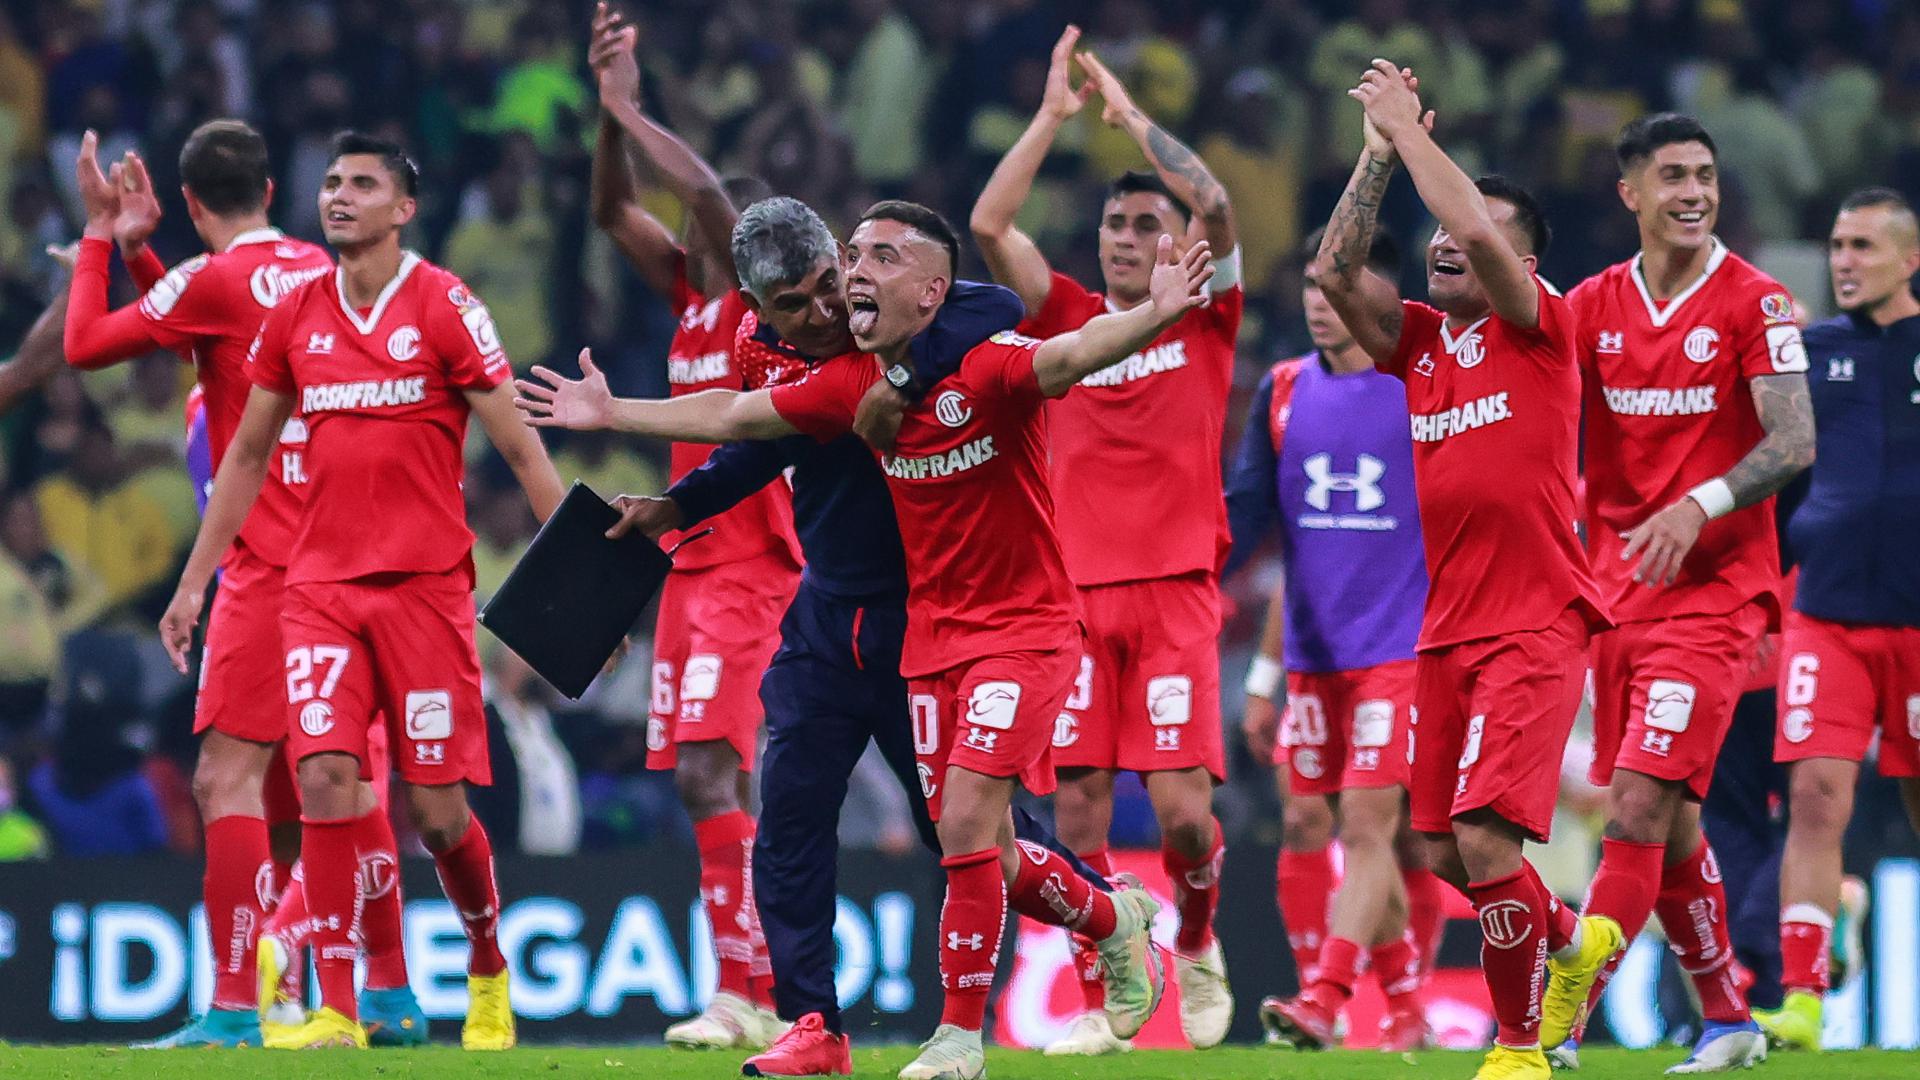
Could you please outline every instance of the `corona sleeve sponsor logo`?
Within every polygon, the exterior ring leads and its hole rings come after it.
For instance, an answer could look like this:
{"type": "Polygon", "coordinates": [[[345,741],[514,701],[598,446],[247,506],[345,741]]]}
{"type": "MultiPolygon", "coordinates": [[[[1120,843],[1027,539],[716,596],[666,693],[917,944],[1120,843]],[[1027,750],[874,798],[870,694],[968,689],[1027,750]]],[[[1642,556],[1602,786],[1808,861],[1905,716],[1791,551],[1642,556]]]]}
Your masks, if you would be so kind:
{"type": "Polygon", "coordinates": [[[1765,332],[1771,366],[1776,373],[1789,373],[1804,372],[1808,370],[1808,359],[1801,333],[1796,325],[1769,326],[1765,332]]]}
{"type": "Polygon", "coordinates": [[[976,468],[997,457],[993,436],[989,435],[971,441],[950,451],[922,457],[908,457],[888,456],[883,458],[883,470],[892,478],[910,481],[949,478],[976,468]]]}
{"type": "Polygon", "coordinates": [[[150,289],[140,302],[140,311],[150,319],[161,319],[171,312],[182,297],[192,277],[207,265],[209,256],[202,254],[182,262],[167,273],[150,289]]]}
{"type": "Polygon", "coordinates": [[[288,295],[302,285],[329,272],[332,268],[326,265],[308,267],[286,268],[270,262],[255,268],[249,276],[250,293],[258,304],[265,308],[273,308],[288,295]]]}
{"type": "Polygon", "coordinates": [[[334,411],[350,411],[397,407],[422,403],[426,397],[424,376],[407,378],[310,385],[303,389],[301,411],[306,414],[334,411]]]}
{"type": "Polygon", "coordinates": [[[1411,415],[1411,436],[1415,442],[1439,442],[1451,437],[1512,418],[1508,392],[1502,391],[1438,413],[1411,415]]]}

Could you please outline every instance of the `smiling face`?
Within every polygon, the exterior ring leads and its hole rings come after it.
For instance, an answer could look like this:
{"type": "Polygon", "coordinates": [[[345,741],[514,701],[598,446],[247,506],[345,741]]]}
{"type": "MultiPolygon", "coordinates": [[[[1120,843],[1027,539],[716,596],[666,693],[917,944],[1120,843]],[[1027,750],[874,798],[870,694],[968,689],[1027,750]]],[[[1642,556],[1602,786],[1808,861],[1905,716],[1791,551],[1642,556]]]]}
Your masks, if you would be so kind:
{"type": "Polygon", "coordinates": [[[1915,216],[1891,205],[1878,204],[1842,211],[1837,217],[1830,237],[1829,256],[1831,284],[1838,307],[1847,312],[1866,311],[1879,306],[1905,289],[1920,266],[1920,236],[1916,236],[1915,216]]]}
{"type": "Polygon", "coordinates": [[[843,256],[850,329],[858,348],[881,355],[899,348],[925,327],[944,299],[953,274],[952,259],[944,246],[905,222],[876,218],[861,222],[846,245],[843,256]]]}
{"type": "MultiPolygon", "coordinates": [[[[1431,305],[1451,315],[1476,318],[1490,309],[1491,303],[1464,250],[1442,226],[1437,228],[1426,249],[1427,283],[1431,305]]],[[[1513,204],[1501,198],[1488,198],[1489,217],[1501,229],[1531,271],[1537,260],[1528,252],[1528,243],[1515,220],[1516,213],[1513,204]]]]}
{"type": "Polygon", "coordinates": [[[325,240],[337,250],[346,250],[375,244],[395,233],[413,218],[417,202],[406,194],[398,179],[377,154],[344,154],[330,164],[317,199],[325,240]]]}
{"type": "Polygon", "coordinates": [[[785,343],[808,356],[820,359],[836,356],[851,350],[853,341],[848,329],[848,314],[839,265],[831,259],[823,259],[797,282],[782,283],[770,289],[766,300],[758,300],[749,292],[746,298],[763,322],[768,323],[785,343]]]}
{"type": "Polygon", "coordinates": [[[1184,218],[1166,196],[1157,192],[1135,191],[1118,195],[1106,201],[1099,231],[1099,255],[1106,291],[1119,305],[1132,306],[1149,296],[1150,280],[1159,238],[1164,235],[1173,235],[1177,259],[1183,252],[1184,218]]]}
{"type": "Polygon", "coordinates": [[[1658,148],[1619,181],[1619,194],[1625,206],[1636,215],[1643,247],[1657,244],[1686,251],[1708,245],[1716,223],[1720,197],[1717,168],[1712,150],[1698,141],[1669,143],[1658,148]]]}

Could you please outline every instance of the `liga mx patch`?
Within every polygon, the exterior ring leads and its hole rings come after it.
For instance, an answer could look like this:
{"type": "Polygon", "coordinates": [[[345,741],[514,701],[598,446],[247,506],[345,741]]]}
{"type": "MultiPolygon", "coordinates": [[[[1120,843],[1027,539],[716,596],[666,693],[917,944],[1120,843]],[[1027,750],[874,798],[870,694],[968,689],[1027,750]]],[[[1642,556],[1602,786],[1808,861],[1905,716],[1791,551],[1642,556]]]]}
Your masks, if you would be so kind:
{"type": "Polygon", "coordinates": [[[1151,725],[1158,727],[1186,725],[1191,718],[1192,696],[1192,679],[1184,675],[1168,675],[1149,678],[1146,689],[1147,705],[1151,725]]]}
{"type": "Polygon", "coordinates": [[[408,691],[404,703],[406,720],[405,729],[408,739],[416,741],[446,740],[452,737],[451,697],[449,691],[444,689],[408,691]]]}
{"type": "Polygon", "coordinates": [[[1648,688],[1644,721],[1647,728],[1676,733],[1687,731],[1698,690],[1693,685],[1675,680],[1657,679],[1648,688]]]}
{"type": "Polygon", "coordinates": [[[722,667],[722,658],[714,654],[696,654],[688,657],[682,676],[680,688],[681,701],[707,701],[716,698],[722,667]]]}
{"type": "Polygon", "coordinates": [[[976,685],[969,696],[967,722],[973,726],[1003,731],[1010,730],[1014,723],[1021,694],[1021,685],[1010,681],[989,681],[976,685]]]}
{"type": "Polygon", "coordinates": [[[1395,706],[1391,700],[1383,699],[1361,701],[1356,705],[1352,729],[1352,745],[1356,748],[1379,748],[1387,746],[1391,738],[1395,706]]]}

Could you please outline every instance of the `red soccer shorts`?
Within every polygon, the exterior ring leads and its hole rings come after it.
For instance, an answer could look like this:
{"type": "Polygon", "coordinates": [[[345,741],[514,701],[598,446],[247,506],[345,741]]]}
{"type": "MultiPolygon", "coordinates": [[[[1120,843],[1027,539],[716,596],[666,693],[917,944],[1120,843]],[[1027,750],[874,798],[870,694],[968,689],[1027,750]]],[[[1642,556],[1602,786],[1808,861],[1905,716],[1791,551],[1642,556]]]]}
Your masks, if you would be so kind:
{"type": "Polygon", "coordinates": [[[910,709],[919,777],[932,819],[939,820],[945,778],[950,764],[993,777],[1017,777],[1026,790],[1040,796],[1056,789],[1050,737],[1080,668],[1078,649],[1063,649],[1046,652],[1026,651],[980,658],[934,674],[909,679],[910,709]]]}
{"type": "Polygon", "coordinates": [[[407,782],[430,786],[464,781],[485,785],[491,778],[478,660],[474,640],[475,614],[470,572],[460,569],[440,574],[393,574],[344,582],[306,583],[288,586],[282,621],[290,757],[297,761],[321,752],[347,753],[361,761],[363,778],[373,775],[368,735],[378,713],[384,713],[393,769],[407,782]]]}
{"type": "Polygon", "coordinates": [[[1617,767],[1668,781],[1685,781],[1694,799],[1705,798],[1714,765],[1766,627],[1767,613],[1759,602],[1751,602],[1729,614],[1694,614],[1630,623],[1594,636],[1592,644],[1595,753],[1589,776],[1595,785],[1608,786],[1617,767]]]}
{"type": "Polygon", "coordinates": [[[1886,777],[1920,777],[1920,628],[1836,623],[1789,611],[1784,632],[1778,701],[1779,717],[1774,756],[1776,761],[1789,762],[1818,757],[1862,761],[1877,727],[1880,731],[1879,772],[1886,777]]]}
{"type": "Polygon", "coordinates": [[[1088,638],[1074,687],[1053,734],[1053,761],[1057,768],[1084,767],[1144,772],[1204,767],[1219,782],[1225,775],[1220,703],[1218,639],[1221,625],[1221,603],[1216,580],[1208,573],[1081,588],[1079,594],[1088,638]]]}
{"type": "Polygon", "coordinates": [[[281,706],[285,658],[282,648],[280,619],[284,587],[284,569],[264,561],[237,545],[222,562],[220,579],[210,614],[202,662],[194,728],[196,735],[210,729],[232,737],[256,743],[276,743],[287,736],[287,714],[281,706]]]}
{"type": "Polygon", "coordinates": [[[1560,763],[1583,693],[1589,632],[1581,611],[1571,607],[1547,628],[1475,640],[1421,653],[1417,659],[1409,799],[1412,828],[1427,833],[1450,833],[1454,816],[1486,807],[1526,830],[1536,841],[1547,842],[1559,787],[1560,763]]]}
{"type": "Polygon", "coordinates": [[[779,642],[779,624],[797,586],[798,574],[785,559],[769,559],[670,573],[662,589],[655,634],[652,691],[648,730],[648,769],[671,769],[677,764],[677,744],[727,740],[739,755],[742,771],[752,771],[763,710],[758,696],[759,682],[779,642]]]}
{"type": "Polygon", "coordinates": [[[1411,754],[1410,721],[1416,683],[1416,660],[1399,660],[1357,670],[1321,673],[1288,673],[1287,702],[1273,764],[1290,767],[1289,790],[1295,795],[1330,795],[1349,788],[1407,787],[1411,754]]]}

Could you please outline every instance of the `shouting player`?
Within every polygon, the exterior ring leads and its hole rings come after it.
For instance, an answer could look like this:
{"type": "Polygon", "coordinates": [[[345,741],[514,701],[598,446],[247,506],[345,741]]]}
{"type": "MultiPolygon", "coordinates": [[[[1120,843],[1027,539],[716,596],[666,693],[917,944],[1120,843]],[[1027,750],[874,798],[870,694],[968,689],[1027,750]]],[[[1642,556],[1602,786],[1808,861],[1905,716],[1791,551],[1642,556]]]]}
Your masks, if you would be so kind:
{"type": "MultiPolygon", "coordinates": [[[[1577,287],[1568,297],[1582,328],[1578,346],[1586,387],[1586,483],[1589,553],[1618,626],[1593,641],[1595,756],[1591,780],[1608,788],[1608,827],[1583,913],[1612,920],[1629,942],[1656,910],[1673,949],[1697,990],[1705,1023],[1683,1073],[1740,1068],[1765,1056],[1764,1038],[1750,1016],[1728,933],[1725,891],[1698,818],[1714,765],[1760,638],[1779,625],[1779,561],[1772,496],[1812,460],[1814,431],[1806,384],[1806,359],[1790,296],[1780,284],[1727,249],[1712,232],[1720,202],[1715,148],[1708,133],[1691,117],[1658,113],[1627,124],[1617,144],[1620,198],[1637,219],[1642,252],[1577,287]]],[[[1541,1038],[1553,1048],[1577,1032],[1603,974],[1555,962],[1545,1006],[1541,1038]]]]}
{"type": "MultiPolygon", "coordinates": [[[[333,270],[326,251],[270,228],[267,213],[273,191],[264,138],[241,120],[214,120],[194,130],[179,154],[184,202],[207,251],[167,272],[145,242],[158,222],[159,208],[142,161],[133,155],[115,166],[115,183],[101,175],[92,134],[84,135],[77,171],[90,216],[70,290],[65,342],[69,364],[97,369],[163,348],[193,361],[204,393],[210,451],[216,469],[233,438],[249,391],[245,355],[268,311],[297,286],[333,270]],[[136,304],[108,312],[108,268],[115,239],[135,280],[151,286],[136,304]]],[[[291,864],[290,852],[270,860],[269,826],[296,825],[299,807],[273,795],[289,791],[279,749],[289,732],[281,698],[285,660],[278,617],[306,479],[306,426],[293,418],[279,434],[281,452],[246,523],[222,558],[197,697],[195,730],[204,735],[192,785],[207,839],[203,894],[215,956],[211,1010],[156,1046],[261,1044],[254,957],[267,908],[285,884],[269,863],[291,864]]],[[[365,928],[369,967],[361,1008],[384,1042],[424,1042],[427,1025],[407,981],[397,886],[367,900],[365,928]]],[[[356,848],[364,859],[398,866],[391,823],[369,786],[361,784],[353,820],[356,848]]]]}
{"type": "MultiPolygon", "coordinates": [[[[898,514],[909,583],[907,631],[899,665],[911,692],[915,747],[928,808],[936,820],[949,887],[940,925],[944,1007],[940,1027],[901,1074],[904,1080],[980,1077],[985,1069],[980,1033],[1008,904],[1031,918],[1084,933],[1098,942],[1107,976],[1106,1011],[1118,1035],[1132,1036],[1157,1007],[1163,980],[1147,932],[1157,904],[1139,888],[1109,895],[1090,886],[1058,852],[1014,836],[1009,804],[1016,782],[1040,794],[1051,789],[1051,731],[1078,669],[1078,617],[1054,536],[1045,475],[1043,402],[1146,342],[1203,299],[1210,268],[1204,243],[1176,260],[1163,240],[1149,303],[1044,343],[1007,332],[977,347],[907,410],[883,466],[898,514]]],[[[530,411],[561,414],[583,410],[629,431],[685,438],[769,438],[801,431],[826,441],[852,431],[864,400],[897,370],[905,382],[915,374],[909,344],[938,314],[954,276],[959,242],[941,217],[915,203],[881,202],[870,209],[846,247],[848,326],[864,354],[846,354],[810,369],[803,379],[747,394],[709,393],[670,402],[613,402],[545,374],[557,389],[521,383],[530,411]]]]}
{"type": "MultiPolygon", "coordinates": [[[[714,534],[679,551],[661,593],[655,637],[648,765],[673,770],[680,799],[693,823],[700,864],[701,889],[718,965],[718,989],[703,1014],[667,1028],[668,1044],[694,1048],[765,1048],[783,1028],[771,1005],[771,970],[753,903],[749,862],[755,829],[749,792],[760,724],[759,681],[778,643],[777,626],[798,582],[799,559],[786,485],[770,485],[710,522],[714,534]]],[[[722,182],[684,142],[639,111],[639,71],[633,53],[636,31],[602,5],[596,13],[591,64],[597,76],[603,113],[593,163],[593,205],[596,222],[610,234],[656,295],[670,299],[681,318],[667,353],[667,375],[674,397],[716,387],[742,389],[745,383],[733,356],[733,340],[746,308],[733,273],[729,242],[738,216],[733,199],[749,203],[765,194],[765,184],[745,178],[722,182]],[[688,218],[684,247],[640,203],[630,149],[679,201],[688,218]]],[[[677,481],[709,458],[712,446],[676,442],[671,449],[670,478],[677,481]]]]}
{"type": "Polygon", "coordinates": [[[488,311],[460,280],[400,247],[399,233],[416,212],[417,170],[394,143],[349,132],[337,136],[318,200],[324,232],[341,261],[338,269],[297,286],[272,310],[252,348],[246,371],[254,385],[219,472],[207,514],[161,628],[164,643],[180,669],[208,580],[258,496],[275,439],[297,406],[306,427],[308,496],[295,521],[280,617],[290,754],[296,761],[303,811],[302,859],[322,1006],[290,1041],[296,1046],[368,1045],[352,991],[362,900],[355,836],[370,724],[382,713],[410,812],[470,940],[469,1005],[461,1042],[470,1049],[507,1049],[515,1040],[505,962],[495,938],[500,908],[488,835],[468,808],[463,784],[490,780],[474,633],[471,544],[461,497],[462,444],[469,412],[476,413],[544,521],[561,499],[560,483],[537,437],[518,422],[506,382],[509,366],[488,311]]]}
{"type": "Polygon", "coordinates": [[[1469,179],[1434,142],[1411,75],[1379,59],[1351,93],[1365,106],[1365,146],[1310,273],[1377,366],[1406,384],[1416,484],[1430,583],[1416,661],[1410,794],[1412,828],[1426,835],[1434,870],[1469,895],[1481,922],[1483,970],[1497,1023],[1496,1042],[1477,1074],[1478,1080],[1546,1078],[1550,1070],[1537,1036],[1544,961],[1550,951],[1569,956],[1611,955],[1619,939],[1602,920],[1579,921],[1550,894],[1523,854],[1523,841],[1548,839],[1559,773],[1539,763],[1559,761],[1580,701],[1589,634],[1607,621],[1575,529],[1575,469],[1579,390],[1573,317],[1567,303],[1534,275],[1550,234],[1532,195],[1500,178],[1469,179]],[[1364,267],[1382,196],[1397,161],[1403,162],[1439,226],[1425,252],[1431,305],[1399,299],[1393,285],[1364,267]]]}
{"type": "Polygon", "coordinates": [[[1818,455],[1805,496],[1788,518],[1787,539],[1800,576],[1782,643],[1775,758],[1789,765],[1790,817],[1780,880],[1780,932],[1785,1000],[1780,1010],[1759,1019],[1783,1047],[1818,1049],[1834,919],[1841,900],[1843,840],[1861,764],[1877,732],[1879,771],[1899,781],[1910,821],[1920,833],[1920,563],[1912,546],[1920,528],[1920,314],[1911,281],[1920,268],[1920,225],[1910,204],[1891,188],[1870,188],[1844,199],[1831,231],[1829,254],[1833,294],[1843,314],[1808,328],[1805,336],[1813,409],[1818,422],[1818,455]]]}
{"type": "MultiPolygon", "coordinates": [[[[1395,847],[1406,816],[1407,760],[1417,641],[1427,588],[1403,385],[1378,371],[1316,285],[1306,281],[1302,300],[1316,351],[1275,365],[1257,388],[1227,496],[1234,543],[1226,573],[1244,565],[1271,526],[1279,525],[1288,580],[1274,606],[1284,610],[1286,713],[1277,749],[1271,728],[1256,738],[1279,769],[1288,827],[1279,870],[1280,907],[1304,990],[1296,999],[1263,1001],[1260,1015],[1280,1036],[1312,1049],[1335,1044],[1335,1021],[1365,966],[1373,968],[1389,1006],[1381,1028],[1381,1048],[1400,1053],[1423,1047],[1428,1033],[1417,995],[1438,924],[1437,882],[1420,861],[1401,869],[1395,847]],[[1331,819],[1336,801],[1345,872],[1336,896],[1332,888],[1331,819]]],[[[1368,269],[1391,281],[1398,276],[1399,250],[1384,232],[1376,232],[1367,252],[1368,269]]],[[[1248,687],[1270,699],[1278,686],[1256,686],[1253,672],[1248,687]]],[[[1306,242],[1307,260],[1321,248],[1318,233],[1306,242]]],[[[1280,662],[1268,658],[1267,678],[1277,680],[1280,662]]]]}
{"type": "MultiPolygon", "coordinates": [[[[1056,815],[1062,839],[1096,868],[1105,868],[1116,769],[1142,775],[1162,833],[1162,859],[1180,912],[1174,951],[1184,1034],[1195,1048],[1209,1048],[1224,1039],[1233,1014],[1221,944],[1212,932],[1224,838],[1212,811],[1212,789],[1225,772],[1219,697],[1218,637],[1222,618],[1217,576],[1227,539],[1220,444],[1244,299],[1233,212],[1225,191],[1195,154],[1137,108],[1121,83],[1089,52],[1073,53],[1080,31],[1070,25],[1054,47],[1043,102],[1027,130],[1000,163],[972,209],[971,229],[995,278],[1018,293],[1029,314],[1020,331],[1045,339],[1078,328],[1102,313],[1147,305],[1158,241],[1171,236],[1179,253],[1200,238],[1221,254],[1209,298],[1139,352],[1093,374],[1049,406],[1051,479],[1062,551],[1086,621],[1088,650],[1055,737],[1056,815]],[[1123,174],[1109,188],[1097,234],[1105,292],[1095,293],[1050,267],[1036,245],[1013,222],[1057,133],[1098,92],[1105,122],[1131,134],[1155,171],[1123,174]],[[1076,91],[1069,80],[1075,62],[1088,77],[1076,91]]],[[[1096,958],[1083,937],[1075,941],[1087,1009],[1049,1053],[1101,1054],[1125,1049],[1102,1024],[1096,958]]]]}

